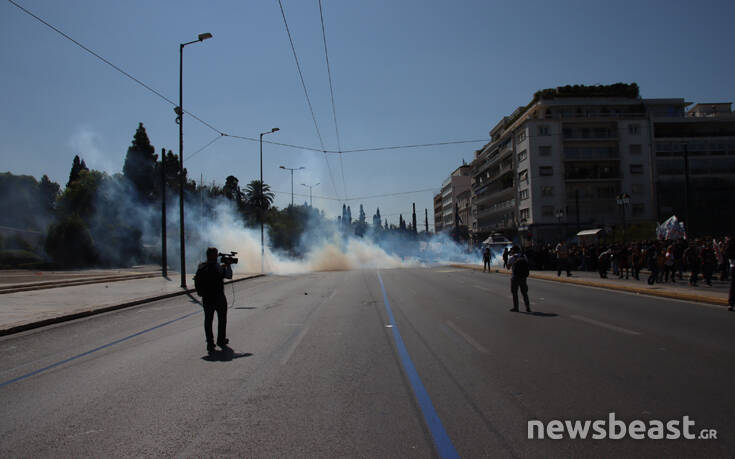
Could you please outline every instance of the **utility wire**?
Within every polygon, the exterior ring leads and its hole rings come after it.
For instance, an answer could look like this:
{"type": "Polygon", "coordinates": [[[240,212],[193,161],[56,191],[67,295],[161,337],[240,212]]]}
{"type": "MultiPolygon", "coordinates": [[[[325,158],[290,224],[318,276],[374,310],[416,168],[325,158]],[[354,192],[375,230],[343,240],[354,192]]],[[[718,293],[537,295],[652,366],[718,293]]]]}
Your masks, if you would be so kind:
{"type": "MultiPolygon", "coordinates": [[[[488,139],[479,139],[475,140],[464,140],[432,143],[420,144],[406,145],[390,146],[366,148],[347,150],[342,151],[341,153],[349,153],[364,152],[388,150],[403,149],[437,146],[458,144],[475,143],[482,142],[487,144],[488,139]]],[[[339,153],[337,152],[329,151],[328,153],[339,153]]]]}
{"type": "Polygon", "coordinates": [[[185,158],[186,160],[187,161],[196,155],[210,146],[215,142],[225,136],[225,134],[219,134],[206,144],[205,145],[189,155],[185,158]]]}
{"type": "Polygon", "coordinates": [[[341,150],[341,142],[338,125],[336,111],[336,107],[331,72],[331,67],[329,61],[324,18],[322,5],[322,1],[318,0],[321,24],[326,64],[327,68],[331,102],[334,125],[335,129],[336,139],[339,155],[341,175],[343,186],[343,196],[347,197],[346,182],[344,173],[343,160],[341,150]]]}
{"type": "MultiPolygon", "coordinates": [[[[487,142],[487,139],[457,141],[434,143],[392,146],[356,149],[342,151],[326,150],[323,143],[314,115],[297,58],[293,47],[293,43],[289,31],[289,38],[297,63],[297,67],[316,129],[320,140],[321,149],[312,147],[290,144],[266,140],[262,141],[266,143],[295,149],[334,154],[390,150],[468,143],[487,142]]],[[[157,90],[118,66],[61,30],[27,9],[13,0],[7,0],[9,3],[55,32],[126,77],[174,107],[178,106],[178,104],[157,90]]],[[[226,136],[258,143],[259,139],[245,136],[241,136],[227,133],[189,111],[185,110],[184,112],[203,125],[222,136],[226,136]]],[[[280,0],[279,1],[288,33],[288,27],[285,21],[285,15],[280,0]]],[[[333,187],[335,181],[332,179],[333,187]]]]}
{"type": "Polygon", "coordinates": [[[299,76],[305,96],[320,144],[322,150],[325,154],[324,158],[327,165],[328,170],[331,182],[333,186],[336,196],[339,196],[334,179],[332,174],[330,165],[326,155],[327,152],[324,146],[323,141],[313,109],[304,80],[303,75],[297,55],[290,30],[288,26],[283,6],[281,0],[277,0],[282,14],[283,20],[297,68],[299,76]]]}

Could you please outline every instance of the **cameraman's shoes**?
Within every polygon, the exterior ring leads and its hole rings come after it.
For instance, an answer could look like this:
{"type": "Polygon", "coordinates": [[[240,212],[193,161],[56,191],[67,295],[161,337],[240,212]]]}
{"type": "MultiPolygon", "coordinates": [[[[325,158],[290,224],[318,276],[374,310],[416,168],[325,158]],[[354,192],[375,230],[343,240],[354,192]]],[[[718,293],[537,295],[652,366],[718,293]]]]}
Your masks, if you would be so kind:
{"type": "Polygon", "coordinates": [[[207,343],[207,345],[206,347],[208,352],[213,352],[215,351],[215,347],[214,343],[207,343]]]}

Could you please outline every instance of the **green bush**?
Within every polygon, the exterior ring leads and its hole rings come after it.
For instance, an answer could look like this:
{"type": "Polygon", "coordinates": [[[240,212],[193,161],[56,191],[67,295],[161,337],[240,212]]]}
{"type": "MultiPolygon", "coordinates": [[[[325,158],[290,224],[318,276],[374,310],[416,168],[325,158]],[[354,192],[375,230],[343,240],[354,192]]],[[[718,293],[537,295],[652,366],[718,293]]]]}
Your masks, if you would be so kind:
{"type": "Polygon", "coordinates": [[[50,226],[48,232],[45,244],[46,251],[53,261],[63,266],[72,267],[88,266],[96,263],[97,259],[93,241],[89,231],[83,221],[77,216],[72,216],[64,219],[57,223],[50,226]]]}

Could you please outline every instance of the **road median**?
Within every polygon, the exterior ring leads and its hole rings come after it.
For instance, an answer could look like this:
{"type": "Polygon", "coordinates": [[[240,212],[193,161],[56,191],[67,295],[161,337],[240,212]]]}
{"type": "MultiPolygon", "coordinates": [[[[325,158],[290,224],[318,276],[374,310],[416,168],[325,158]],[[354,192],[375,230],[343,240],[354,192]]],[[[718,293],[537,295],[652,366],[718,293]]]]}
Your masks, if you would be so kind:
{"type": "MultiPolygon", "coordinates": [[[[180,288],[174,291],[158,292],[148,295],[138,296],[127,299],[118,299],[107,304],[73,305],[73,309],[66,312],[50,311],[40,311],[33,317],[27,317],[28,313],[20,320],[14,320],[11,316],[11,322],[7,323],[2,316],[8,312],[0,309],[0,320],[6,323],[0,323],[0,336],[4,336],[90,316],[170,298],[195,292],[195,288],[180,288]]],[[[263,274],[249,274],[238,278],[226,281],[225,284],[229,284],[263,276],[263,274]]],[[[70,310],[69,304],[62,305],[60,300],[60,308],[65,307],[70,310]]],[[[118,279],[122,281],[138,280],[140,279],[118,279]]],[[[77,287],[85,285],[75,284],[67,287],[77,287]]],[[[44,292],[31,292],[38,295],[44,292]]],[[[109,281],[98,281],[97,284],[109,281]]]]}

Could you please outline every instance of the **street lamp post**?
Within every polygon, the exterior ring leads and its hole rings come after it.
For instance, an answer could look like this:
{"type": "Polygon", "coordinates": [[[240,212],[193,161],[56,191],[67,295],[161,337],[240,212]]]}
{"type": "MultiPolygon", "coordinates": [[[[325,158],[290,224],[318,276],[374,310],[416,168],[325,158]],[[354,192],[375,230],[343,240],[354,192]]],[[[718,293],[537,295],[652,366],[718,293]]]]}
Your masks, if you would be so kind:
{"type": "MultiPolygon", "coordinates": [[[[260,198],[262,202],[260,204],[264,204],[263,185],[263,135],[274,133],[280,130],[280,129],[276,127],[265,133],[259,133],[260,147],[260,198]]],[[[261,273],[264,273],[264,228],[263,217],[264,217],[262,213],[264,209],[260,208],[260,213],[261,211],[260,218],[261,248],[261,273]]]]}
{"type": "Polygon", "coordinates": [[[622,193],[616,197],[616,203],[620,206],[622,213],[623,235],[623,244],[627,243],[626,242],[626,215],[625,206],[630,203],[630,196],[626,193],[622,193]]]}
{"type": "Polygon", "coordinates": [[[306,187],[309,189],[310,207],[313,207],[312,198],[312,188],[317,186],[321,183],[319,182],[313,185],[309,185],[302,183],[301,185],[306,187]]]}
{"type": "Polygon", "coordinates": [[[556,216],[560,230],[560,241],[564,239],[562,226],[561,225],[561,220],[564,216],[564,210],[559,208],[556,212],[556,216]]]}
{"type": "Polygon", "coordinates": [[[293,168],[289,168],[281,165],[280,168],[285,170],[289,170],[291,173],[291,205],[293,208],[294,202],[294,198],[293,179],[293,172],[296,170],[301,170],[306,169],[302,166],[303,167],[293,168]]]}
{"type": "Polygon", "coordinates": [[[181,268],[181,287],[186,288],[185,246],[184,208],[184,182],[183,151],[183,116],[184,112],[183,107],[183,53],[184,47],[190,44],[201,42],[212,37],[211,33],[198,34],[198,39],[193,41],[180,44],[180,62],[179,95],[179,105],[174,110],[177,115],[176,121],[179,126],[179,174],[180,226],[180,246],[181,268]]]}

